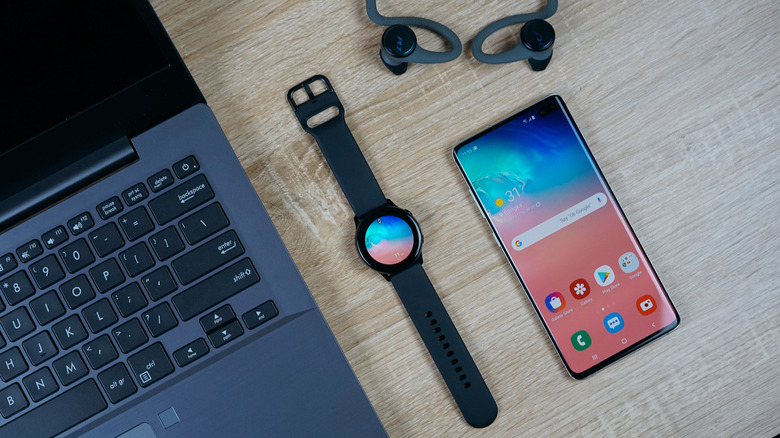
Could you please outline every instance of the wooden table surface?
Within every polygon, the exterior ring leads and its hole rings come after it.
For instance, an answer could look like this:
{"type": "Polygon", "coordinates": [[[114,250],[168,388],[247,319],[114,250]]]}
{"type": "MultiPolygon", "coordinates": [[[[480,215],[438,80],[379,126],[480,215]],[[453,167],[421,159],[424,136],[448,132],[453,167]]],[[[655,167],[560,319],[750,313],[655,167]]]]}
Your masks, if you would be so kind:
{"type": "MultiPolygon", "coordinates": [[[[470,41],[481,28],[500,17],[542,9],[544,1],[378,1],[384,15],[417,15],[439,21],[454,30],[464,43],[465,53],[450,64],[412,65],[404,76],[394,77],[377,58],[382,27],[369,22],[362,0],[252,1],[152,0],[157,11],[215,113],[384,426],[391,437],[478,436],[772,436],[780,433],[780,262],[780,110],[780,4],[775,0],[714,0],[703,2],[650,2],[607,0],[563,1],[551,21],[556,31],[555,54],[546,72],[532,72],[526,62],[484,66],[470,55],[470,41]],[[455,144],[552,92],[563,96],[678,309],[682,319],[679,329],[581,382],[567,374],[525,294],[473,202],[450,154],[455,144]],[[346,120],[388,198],[415,213],[425,235],[425,268],[500,406],[496,423],[481,431],[464,422],[389,282],[367,268],[355,254],[353,214],[313,139],[302,131],[284,97],[290,87],[317,73],[329,77],[346,108],[346,120]]],[[[520,30],[518,25],[487,40],[493,50],[509,47],[520,30]]],[[[440,49],[445,45],[431,35],[421,35],[421,44],[440,49]]]]}

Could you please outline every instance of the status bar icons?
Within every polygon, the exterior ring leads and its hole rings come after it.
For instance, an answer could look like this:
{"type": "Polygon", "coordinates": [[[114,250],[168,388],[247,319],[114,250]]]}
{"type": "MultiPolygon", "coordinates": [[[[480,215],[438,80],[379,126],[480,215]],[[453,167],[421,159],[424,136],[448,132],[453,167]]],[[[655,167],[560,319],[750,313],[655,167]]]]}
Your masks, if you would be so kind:
{"type": "Polygon", "coordinates": [[[576,299],[584,299],[589,295],[591,290],[589,285],[585,279],[580,278],[576,280],[571,283],[569,289],[572,295],[576,299]]]}
{"type": "Polygon", "coordinates": [[[615,276],[614,272],[611,267],[607,265],[603,265],[595,270],[594,275],[595,280],[599,286],[606,286],[611,284],[614,280],[615,276]]]}

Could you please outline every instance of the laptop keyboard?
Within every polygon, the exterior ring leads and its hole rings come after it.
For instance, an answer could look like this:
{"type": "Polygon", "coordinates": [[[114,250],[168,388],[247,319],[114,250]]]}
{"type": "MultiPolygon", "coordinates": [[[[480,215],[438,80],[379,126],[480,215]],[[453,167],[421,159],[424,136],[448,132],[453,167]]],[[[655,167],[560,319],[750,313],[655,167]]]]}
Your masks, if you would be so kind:
{"type": "Polygon", "coordinates": [[[195,157],[189,156],[96,206],[97,217],[86,211],[38,236],[30,236],[29,242],[0,257],[0,297],[0,414],[0,434],[17,430],[28,435],[55,435],[153,385],[171,375],[177,368],[186,366],[278,315],[274,302],[266,301],[238,317],[229,303],[205,312],[261,280],[244,248],[195,157]],[[197,316],[203,332],[185,345],[169,345],[160,337],[197,316]]]}

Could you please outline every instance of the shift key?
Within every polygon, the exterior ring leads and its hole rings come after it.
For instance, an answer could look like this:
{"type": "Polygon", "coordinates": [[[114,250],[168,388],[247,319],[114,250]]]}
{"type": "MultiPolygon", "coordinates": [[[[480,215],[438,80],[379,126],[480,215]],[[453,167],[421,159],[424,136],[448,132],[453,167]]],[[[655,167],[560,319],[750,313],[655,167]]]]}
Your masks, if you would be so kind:
{"type": "Polygon", "coordinates": [[[185,291],[173,297],[172,301],[180,315],[182,320],[186,321],[204,312],[217,304],[259,282],[260,278],[255,268],[249,259],[245,258],[185,291]]]}
{"type": "Polygon", "coordinates": [[[214,194],[205,176],[201,174],[195,177],[151,200],[148,204],[154,215],[158,223],[162,225],[178,217],[213,198],[214,194]]]}
{"type": "Polygon", "coordinates": [[[185,285],[243,254],[245,251],[235,232],[231,230],[218,236],[183,256],[173,261],[171,265],[179,278],[182,284],[185,285]]]}

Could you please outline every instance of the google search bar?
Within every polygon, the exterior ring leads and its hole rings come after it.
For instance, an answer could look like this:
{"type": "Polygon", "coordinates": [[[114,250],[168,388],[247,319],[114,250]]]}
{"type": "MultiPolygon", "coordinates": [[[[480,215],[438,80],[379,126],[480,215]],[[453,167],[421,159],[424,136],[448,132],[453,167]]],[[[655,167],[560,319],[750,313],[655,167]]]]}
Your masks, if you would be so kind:
{"type": "Polygon", "coordinates": [[[586,216],[607,204],[607,197],[602,193],[598,193],[567,209],[527,231],[515,237],[512,241],[512,246],[515,250],[520,251],[586,216]]]}

